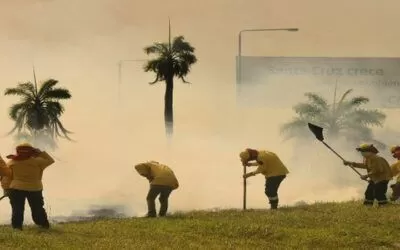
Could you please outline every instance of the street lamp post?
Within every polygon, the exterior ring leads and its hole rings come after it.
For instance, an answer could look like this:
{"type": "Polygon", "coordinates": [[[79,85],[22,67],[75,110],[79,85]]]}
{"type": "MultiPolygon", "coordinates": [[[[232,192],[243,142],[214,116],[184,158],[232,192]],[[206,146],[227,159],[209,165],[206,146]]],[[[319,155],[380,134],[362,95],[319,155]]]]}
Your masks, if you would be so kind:
{"type": "Polygon", "coordinates": [[[137,59],[133,60],[120,60],[118,63],[118,101],[120,98],[120,93],[122,81],[122,64],[125,62],[143,62],[147,60],[145,59],[137,59]]]}
{"type": "MultiPolygon", "coordinates": [[[[242,52],[242,33],[247,32],[257,32],[278,31],[284,31],[295,32],[299,30],[298,28],[278,28],[274,29],[245,29],[240,31],[238,35],[238,48],[237,77],[237,83],[241,84],[242,78],[242,70],[241,66],[242,66],[241,62],[242,52]]],[[[246,178],[243,178],[243,210],[246,210],[246,206],[247,186],[246,178]]],[[[243,166],[243,175],[247,174],[246,173],[246,166],[243,166]]]]}

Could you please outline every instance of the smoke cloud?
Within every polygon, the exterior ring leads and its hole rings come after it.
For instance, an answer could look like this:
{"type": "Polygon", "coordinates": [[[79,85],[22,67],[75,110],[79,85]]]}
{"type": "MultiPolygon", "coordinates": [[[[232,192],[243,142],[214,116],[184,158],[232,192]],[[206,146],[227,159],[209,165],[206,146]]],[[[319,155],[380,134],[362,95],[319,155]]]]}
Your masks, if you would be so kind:
{"type": "MultiPolygon", "coordinates": [[[[175,172],[182,186],[171,195],[170,211],[219,208],[240,208],[242,200],[242,168],[237,154],[246,147],[270,150],[278,154],[291,172],[281,187],[280,198],[283,205],[292,205],[302,201],[341,201],[361,197],[365,184],[334,155],[316,141],[301,143],[294,141],[283,141],[278,129],[294,115],[291,110],[265,107],[246,108],[237,105],[235,83],[235,57],[237,49],[237,32],[243,28],[299,26],[300,32],[290,34],[246,35],[244,54],[282,56],[393,56],[400,55],[395,32],[398,2],[389,0],[382,6],[373,1],[340,1],[331,6],[326,6],[315,0],[297,2],[289,1],[230,1],[226,0],[201,2],[177,0],[166,2],[91,0],[83,1],[51,0],[45,1],[17,1],[0,3],[0,27],[4,31],[0,36],[1,91],[20,82],[33,80],[32,69],[34,63],[39,81],[51,78],[59,80],[59,86],[70,88],[73,98],[65,103],[66,112],[62,119],[66,127],[75,133],[71,137],[77,142],[60,141],[58,149],[52,154],[59,160],[44,173],[44,192],[46,205],[51,219],[57,221],[98,217],[140,216],[146,213],[147,180],[134,171],[133,165],[142,161],[155,160],[169,165],[175,172]],[[168,37],[168,17],[171,18],[173,35],[183,35],[196,48],[199,61],[188,78],[192,85],[176,83],[174,100],[175,112],[175,136],[168,141],[164,132],[163,109],[164,84],[148,86],[153,76],[142,71],[142,62],[124,62],[122,68],[122,85],[118,84],[118,61],[124,59],[146,59],[141,48],[155,41],[166,41],[168,37]],[[334,13],[341,13],[340,21],[334,13]]],[[[264,192],[264,178],[257,176],[248,180],[248,208],[266,208],[268,204],[264,192]]],[[[384,128],[375,131],[380,139],[390,144],[398,143],[398,129],[394,125],[400,123],[393,110],[384,110],[388,116],[384,128]]],[[[8,107],[18,99],[4,96],[0,101],[1,133],[7,133],[13,126],[7,115],[8,107]]],[[[348,160],[357,160],[361,157],[354,151],[354,146],[340,141],[328,141],[348,160]]],[[[4,137],[0,146],[2,157],[14,151],[12,137],[4,137]]],[[[1,223],[9,223],[10,208],[5,198],[0,204],[1,223]]],[[[293,91],[304,91],[301,86],[294,84],[293,91]]],[[[27,207],[26,222],[31,221],[27,207]]]]}

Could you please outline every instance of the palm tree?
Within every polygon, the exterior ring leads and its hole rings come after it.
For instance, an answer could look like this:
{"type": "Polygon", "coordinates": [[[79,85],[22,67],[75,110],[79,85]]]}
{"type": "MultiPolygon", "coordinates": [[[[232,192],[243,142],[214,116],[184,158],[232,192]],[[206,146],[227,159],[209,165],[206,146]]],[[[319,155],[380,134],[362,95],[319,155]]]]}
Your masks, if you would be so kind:
{"type": "Polygon", "coordinates": [[[170,22],[169,24],[169,39],[168,43],[155,43],[152,45],[144,48],[144,50],[147,55],[153,54],[157,55],[154,59],[150,59],[144,66],[144,71],[147,72],[151,71],[155,73],[156,77],[154,81],[149,84],[153,84],[164,81],[166,86],[164,101],[164,117],[167,135],[172,135],[173,131],[173,99],[174,77],[180,78],[184,83],[188,83],[184,78],[190,73],[191,65],[197,62],[197,59],[194,53],[195,48],[190,45],[190,43],[186,42],[183,36],[176,36],[171,43],[171,33],[170,22]]]}
{"type": "Polygon", "coordinates": [[[58,136],[70,140],[72,139],[68,136],[71,132],[66,129],[60,120],[60,118],[64,111],[64,108],[60,101],[61,100],[71,99],[71,95],[68,89],[62,88],[57,88],[58,81],[53,79],[45,80],[38,89],[35,73],[34,71],[34,83],[29,82],[21,83],[15,88],[6,88],[4,95],[15,95],[20,97],[20,102],[14,104],[10,107],[9,114],[10,118],[15,122],[13,129],[7,134],[9,135],[17,131],[16,140],[24,138],[31,141],[32,143],[41,141],[54,149],[55,141],[58,136]]]}
{"type": "Polygon", "coordinates": [[[285,124],[281,127],[281,133],[288,139],[296,137],[304,138],[312,135],[308,130],[307,125],[308,121],[323,127],[326,131],[328,137],[336,138],[342,136],[355,143],[364,142],[371,142],[382,148],[386,146],[382,143],[373,139],[373,135],[371,127],[378,126],[382,128],[386,115],[378,110],[367,109],[360,107],[369,102],[369,98],[363,96],[349,97],[353,90],[350,89],[345,92],[337,102],[336,98],[336,88],[335,86],[334,96],[334,100],[332,104],[328,104],[328,101],[323,97],[315,93],[304,93],[309,102],[300,103],[292,107],[297,115],[292,121],[285,124]]]}

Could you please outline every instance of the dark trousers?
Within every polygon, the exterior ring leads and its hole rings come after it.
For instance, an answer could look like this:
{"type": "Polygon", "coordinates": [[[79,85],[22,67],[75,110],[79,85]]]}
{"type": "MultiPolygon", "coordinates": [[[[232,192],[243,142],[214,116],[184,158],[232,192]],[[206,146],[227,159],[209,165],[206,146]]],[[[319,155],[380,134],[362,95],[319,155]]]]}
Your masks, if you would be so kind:
{"type": "Polygon", "coordinates": [[[395,201],[400,198],[400,183],[397,183],[393,184],[389,187],[391,187],[393,192],[392,191],[392,195],[390,199],[393,201],[395,201]]]}
{"type": "Polygon", "coordinates": [[[148,216],[153,217],[157,216],[156,215],[156,210],[155,199],[159,196],[160,205],[159,216],[165,216],[167,212],[168,208],[168,200],[170,195],[172,191],[172,188],[168,186],[158,185],[150,185],[150,189],[147,196],[148,214],[148,216]]]}
{"type": "Polygon", "coordinates": [[[25,199],[27,199],[32,213],[32,218],[35,224],[40,226],[44,228],[48,228],[50,227],[46,212],[44,208],[44,201],[42,191],[25,191],[13,189],[10,189],[9,196],[12,209],[12,227],[16,229],[22,229],[23,222],[24,218],[25,199]]]}
{"type": "Polygon", "coordinates": [[[373,205],[375,198],[378,202],[378,205],[384,205],[388,203],[388,201],[386,195],[388,187],[388,182],[390,181],[381,181],[377,183],[370,181],[365,192],[365,196],[364,205],[373,205]]]}
{"type": "Polygon", "coordinates": [[[269,200],[269,202],[272,210],[273,209],[277,209],[279,201],[278,194],[278,190],[281,183],[286,177],[286,175],[283,175],[279,176],[274,176],[266,178],[265,187],[265,193],[269,200]]]}

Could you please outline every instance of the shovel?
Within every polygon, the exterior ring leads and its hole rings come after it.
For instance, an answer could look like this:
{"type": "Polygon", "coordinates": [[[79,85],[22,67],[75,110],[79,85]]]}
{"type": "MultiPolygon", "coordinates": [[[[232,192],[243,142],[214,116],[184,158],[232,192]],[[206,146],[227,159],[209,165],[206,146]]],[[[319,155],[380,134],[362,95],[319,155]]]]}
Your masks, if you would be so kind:
{"type": "MultiPolygon", "coordinates": [[[[324,129],[320,127],[310,123],[308,123],[308,126],[312,133],[315,135],[316,139],[320,141],[321,142],[337,156],[343,161],[345,161],[345,159],[341,156],[333,149],[330,146],[324,142],[323,130],[324,129]]],[[[360,177],[362,176],[354,167],[350,166],[360,177]]]]}

